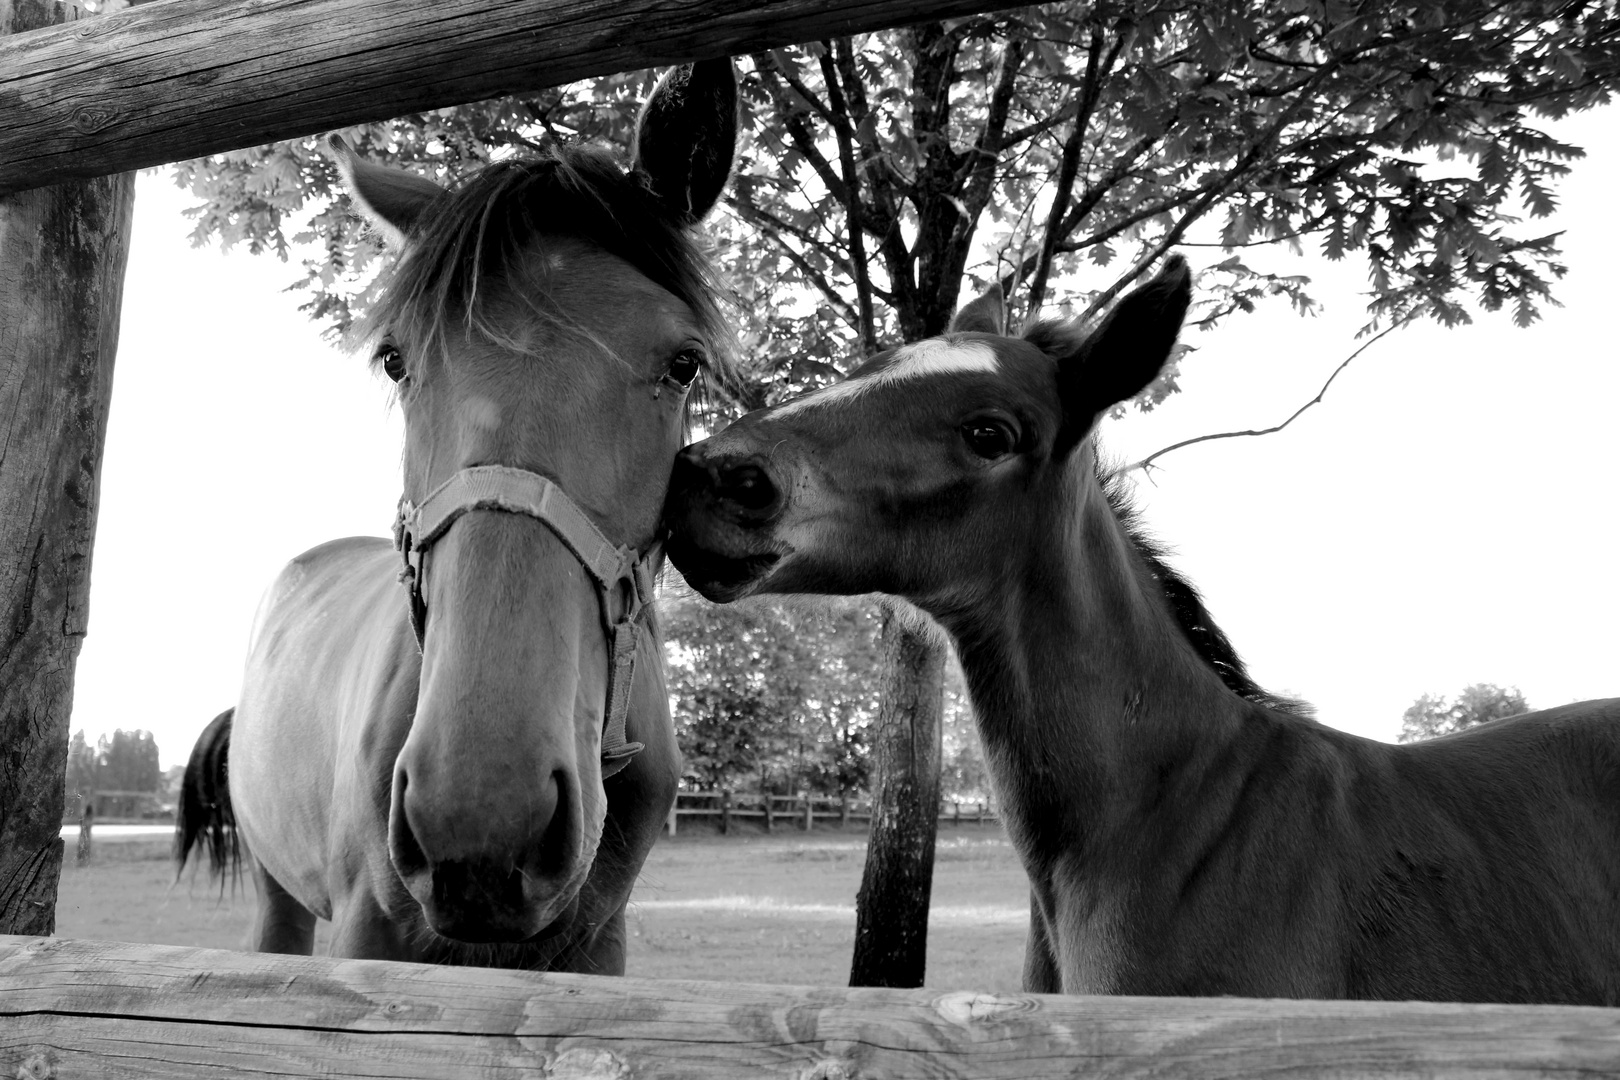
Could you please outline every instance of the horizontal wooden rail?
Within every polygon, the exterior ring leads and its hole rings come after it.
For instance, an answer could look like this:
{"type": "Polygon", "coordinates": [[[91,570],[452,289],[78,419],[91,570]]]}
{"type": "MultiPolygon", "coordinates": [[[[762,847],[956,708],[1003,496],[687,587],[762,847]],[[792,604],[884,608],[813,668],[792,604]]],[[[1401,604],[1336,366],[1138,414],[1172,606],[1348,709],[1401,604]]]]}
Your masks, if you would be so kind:
{"type": "Polygon", "coordinates": [[[1614,1076],[1620,1065],[1620,1010],[1578,1007],[1076,997],[656,981],[277,956],[160,946],[0,936],[0,1075],[88,1080],[217,1080],[221,1076],[415,1078],[529,1077],[850,1080],[857,1078],[1138,1078],[1287,1077],[1562,1078],[1614,1076]]]}
{"type": "Polygon", "coordinates": [[[752,51],[1010,6],[1004,0],[460,0],[170,0],[0,39],[0,194],[59,181],[114,173],[604,74],[752,51]]]}

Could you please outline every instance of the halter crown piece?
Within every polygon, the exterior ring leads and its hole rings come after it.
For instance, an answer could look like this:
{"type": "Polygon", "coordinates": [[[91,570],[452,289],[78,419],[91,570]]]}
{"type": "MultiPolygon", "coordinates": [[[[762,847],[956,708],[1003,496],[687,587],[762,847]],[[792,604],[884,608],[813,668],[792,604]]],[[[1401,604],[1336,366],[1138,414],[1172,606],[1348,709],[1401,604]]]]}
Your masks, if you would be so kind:
{"type": "Polygon", "coordinates": [[[423,646],[427,615],[424,589],[427,552],[463,514],[480,509],[527,515],[546,525],[563,543],[591,577],[598,593],[609,654],[609,669],[601,748],[603,778],[619,772],[645,744],[627,741],[626,725],[637,650],[653,588],[653,568],[657,555],[657,546],[639,557],[633,548],[613,545],[569,496],[549,478],[527,470],[486,464],[459,470],[425,497],[419,506],[402,497],[394,526],[394,540],[406,563],[399,577],[408,590],[410,619],[419,649],[423,646]]]}

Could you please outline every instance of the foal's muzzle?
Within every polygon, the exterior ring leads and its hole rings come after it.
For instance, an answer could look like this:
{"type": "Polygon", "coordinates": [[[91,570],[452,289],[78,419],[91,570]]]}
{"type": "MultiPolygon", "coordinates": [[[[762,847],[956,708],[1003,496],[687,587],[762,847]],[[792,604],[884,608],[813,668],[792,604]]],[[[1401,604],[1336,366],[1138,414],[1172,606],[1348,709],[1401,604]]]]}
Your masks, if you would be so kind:
{"type": "Polygon", "coordinates": [[[696,501],[724,520],[744,529],[757,528],[768,524],[780,516],[785,504],[780,491],[761,460],[753,457],[739,460],[722,458],[705,460],[701,442],[678,453],[672,474],[669,498],[696,501]]]}
{"type": "Polygon", "coordinates": [[[783,552],[772,528],[788,505],[781,486],[774,481],[765,462],[756,457],[731,458],[721,454],[707,455],[708,440],[682,450],[673,468],[665,516],[671,531],[665,550],[689,583],[709,599],[723,602],[746,595],[775,566],[783,552]]]}

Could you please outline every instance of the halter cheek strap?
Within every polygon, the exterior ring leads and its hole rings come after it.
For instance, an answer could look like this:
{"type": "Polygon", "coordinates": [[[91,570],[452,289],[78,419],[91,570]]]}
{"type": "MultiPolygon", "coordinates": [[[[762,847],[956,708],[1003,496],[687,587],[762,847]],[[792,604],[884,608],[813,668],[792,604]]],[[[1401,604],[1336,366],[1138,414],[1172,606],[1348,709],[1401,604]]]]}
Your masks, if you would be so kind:
{"type": "Polygon", "coordinates": [[[425,576],[427,552],[462,515],[479,509],[527,515],[545,524],[563,543],[591,577],[599,597],[610,657],[601,751],[603,778],[620,771],[644,745],[626,740],[626,726],[636,658],[652,593],[656,548],[638,558],[634,549],[613,545],[573,500],[548,478],[530,471],[488,464],[460,470],[426,496],[418,507],[402,497],[394,526],[395,544],[405,558],[399,581],[407,587],[411,624],[420,650],[426,630],[425,576]]]}

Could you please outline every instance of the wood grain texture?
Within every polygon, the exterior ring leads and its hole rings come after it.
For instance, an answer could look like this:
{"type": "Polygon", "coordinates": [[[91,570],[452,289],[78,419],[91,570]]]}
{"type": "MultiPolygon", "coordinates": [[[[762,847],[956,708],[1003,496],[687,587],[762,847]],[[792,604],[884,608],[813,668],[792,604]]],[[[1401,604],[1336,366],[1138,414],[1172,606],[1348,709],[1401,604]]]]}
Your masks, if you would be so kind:
{"type": "Polygon", "coordinates": [[[1600,1008],[1207,999],[1090,998],[652,981],[267,955],[116,943],[0,937],[0,1076],[96,1078],[291,1077],[596,1077],[787,1078],[819,1080],[1108,1076],[1112,1078],[1385,1077],[1464,1078],[1620,1076],[1620,1011],[1600,1008]]]}
{"type": "Polygon", "coordinates": [[[604,74],[746,52],[1012,5],[998,0],[588,0],[165,0],[64,27],[37,31],[0,43],[0,193],[168,162],[604,74]]]}
{"type": "MultiPolygon", "coordinates": [[[[133,174],[86,180],[0,197],[0,932],[51,934],[62,851],[60,829],[74,668],[87,626],[91,555],[133,202],[133,174]]],[[[8,33],[41,33],[69,9],[43,0],[0,0],[0,43],[8,33]]]]}

